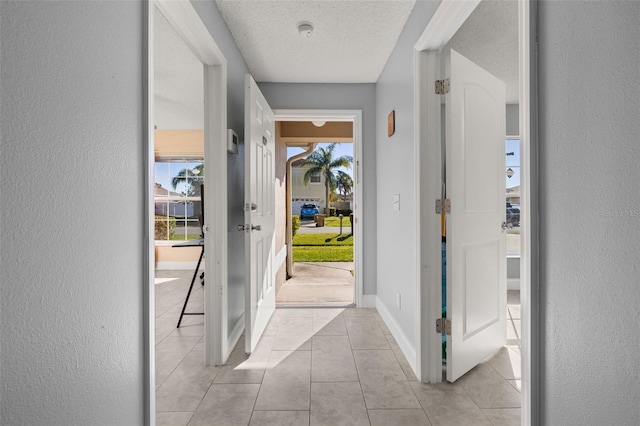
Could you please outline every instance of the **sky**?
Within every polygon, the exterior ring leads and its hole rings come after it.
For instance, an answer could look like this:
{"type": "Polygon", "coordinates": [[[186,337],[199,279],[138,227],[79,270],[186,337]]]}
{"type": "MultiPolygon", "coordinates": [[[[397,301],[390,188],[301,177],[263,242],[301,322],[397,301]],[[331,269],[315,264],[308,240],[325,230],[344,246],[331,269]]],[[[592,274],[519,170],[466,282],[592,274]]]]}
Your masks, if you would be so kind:
{"type": "Polygon", "coordinates": [[[514,152],[514,155],[506,155],[506,163],[505,172],[509,167],[515,172],[511,178],[507,177],[505,173],[506,184],[506,188],[511,188],[520,185],[520,139],[507,139],[506,144],[506,153],[514,152]]]}
{"type": "MultiPolygon", "coordinates": [[[[338,143],[333,153],[335,158],[345,155],[354,156],[353,149],[353,143],[338,143]]],[[[299,153],[303,152],[303,149],[299,148],[287,148],[287,159],[299,153]]],[[[353,164],[350,169],[339,168],[338,170],[341,170],[348,174],[353,178],[354,169],[353,164]]],[[[316,145],[316,149],[320,147],[326,148],[331,143],[319,143],[316,145]]]]}

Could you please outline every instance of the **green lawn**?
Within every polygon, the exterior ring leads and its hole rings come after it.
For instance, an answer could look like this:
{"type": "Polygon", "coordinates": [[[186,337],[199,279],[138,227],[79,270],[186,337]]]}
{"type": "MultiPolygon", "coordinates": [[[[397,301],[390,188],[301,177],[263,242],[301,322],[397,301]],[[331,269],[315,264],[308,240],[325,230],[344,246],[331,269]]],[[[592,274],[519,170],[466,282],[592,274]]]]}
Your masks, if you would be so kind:
{"type": "Polygon", "coordinates": [[[353,237],[351,234],[343,232],[342,236],[336,233],[316,234],[297,234],[293,237],[292,246],[298,246],[353,246],[353,237]]]}
{"type": "MultiPolygon", "coordinates": [[[[325,220],[325,226],[334,227],[339,227],[340,225],[340,221],[339,217],[335,217],[334,216],[330,217],[326,217],[325,220]]],[[[343,230],[348,229],[350,233],[350,224],[349,217],[345,215],[342,222],[343,226],[343,230]]]]}
{"type": "Polygon", "coordinates": [[[293,262],[349,262],[353,261],[353,236],[349,234],[343,233],[342,235],[334,234],[298,234],[294,236],[292,244],[293,258],[293,262]]]}

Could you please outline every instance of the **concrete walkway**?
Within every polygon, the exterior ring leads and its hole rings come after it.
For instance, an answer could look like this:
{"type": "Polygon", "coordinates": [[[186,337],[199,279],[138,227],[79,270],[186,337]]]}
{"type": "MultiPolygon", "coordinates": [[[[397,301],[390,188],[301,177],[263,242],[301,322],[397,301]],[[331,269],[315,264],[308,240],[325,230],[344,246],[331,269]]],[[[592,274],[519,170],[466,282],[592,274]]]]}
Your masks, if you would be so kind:
{"type": "Polygon", "coordinates": [[[316,307],[329,306],[348,306],[354,302],[355,281],[352,273],[354,266],[353,262],[296,262],[293,266],[293,277],[284,284],[276,297],[276,303],[278,307],[291,306],[312,306],[316,307]]]}

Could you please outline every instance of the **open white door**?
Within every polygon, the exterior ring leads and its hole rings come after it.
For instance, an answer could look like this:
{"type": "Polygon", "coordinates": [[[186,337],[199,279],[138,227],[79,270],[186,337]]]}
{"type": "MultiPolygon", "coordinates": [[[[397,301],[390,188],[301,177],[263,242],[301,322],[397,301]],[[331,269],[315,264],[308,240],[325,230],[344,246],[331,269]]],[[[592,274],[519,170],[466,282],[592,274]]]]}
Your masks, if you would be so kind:
{"type": "Polygon", "coordinates": [[[273,259],[275,219],[274,211],[275,203],[274,195],[275,141],[275,127],[274,114],[251,75],[247,74],[245,81],[245,239],[247,285],[245,289],[245,349],[247,353],[253,352],[265,328],[275,309],[275,290],[272,263],[273,259]]]}
{"type": "Polygon", "coordinates": [[[505,138],[505,83],[451,49],[449,68],[450,90],[446,98],[446,189],[451,211],[447,216],[447,318],[451,320],[451,330],[447,340],[447,381],[454,381],[506,344],[506,237],[502,227],[506,215],[505,206],[504,148],[505,138]]]}

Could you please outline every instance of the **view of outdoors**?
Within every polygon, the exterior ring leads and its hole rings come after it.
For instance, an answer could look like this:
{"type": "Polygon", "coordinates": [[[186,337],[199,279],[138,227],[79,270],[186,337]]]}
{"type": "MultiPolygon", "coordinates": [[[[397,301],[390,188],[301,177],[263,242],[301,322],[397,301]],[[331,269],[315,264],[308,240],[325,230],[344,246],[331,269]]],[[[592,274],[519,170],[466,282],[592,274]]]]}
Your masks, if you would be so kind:
{"type": "Polygon", "coordinates": [[[514,255],[520,253],[520,178],[521,174],[520,157],[520,139],[506,139],[506,169],[505,173],[506,185],[506,219],[507,225],[512,227],[508,230],[507,241],[507,254],[514,255]]]}
{"type": "Polygon", "coordinates": [[[200,160],[173,160],[169,161],[156,161],[155,166],[155,186],[154,191],[155,213],[155,241],[176,240],[180,241],[198,239],[201,233],[198,215],[201,215],[200,190],[201,186],[204,182],[204,163],[200,160]]]}
{"type": "MultiPolygon", "coordinates": [[[[292,209],[294,227],[293,248],[293,262],[353,262],[353,234],[350,216],[353,204],[353,143],[318,143],[314,152],[305,159],[294,165],[293,175],[292,209]]],[[[288,159],[302,151],[298,148],[288,148],[288,159]]]]}

